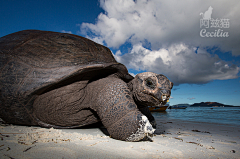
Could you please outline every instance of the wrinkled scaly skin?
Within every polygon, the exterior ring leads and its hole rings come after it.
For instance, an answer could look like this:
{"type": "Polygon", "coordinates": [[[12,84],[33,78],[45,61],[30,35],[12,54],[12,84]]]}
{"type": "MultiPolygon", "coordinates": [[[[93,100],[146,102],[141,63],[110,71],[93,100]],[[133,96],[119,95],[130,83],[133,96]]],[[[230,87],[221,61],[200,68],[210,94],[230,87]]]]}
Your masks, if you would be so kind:
{"type": "Polygon", "coordinates": [[[56,127],[56,125],[61,127],[72,126],[81,126],[90,124],[101,121],[108,131],[111,136],[116,139],[123,140],[137,141],[142,139],[148,134],[129,139],[127,139],[139,129],[143,114],[147,117],[151,124],[146,128],[150,135],[155,130],[151,126],[156,127],[156,123],[147,106],[148,105],[154,105],[161,104],[162,96],[168,96],[163,102],[164,103],[169,99],[172,87],[172,83],[164,76],[153,73],[144,73],[136,76],[136,78],[127,84],[116,76],[112,75],[108,77],[100,79],[89,84],[86,89],[81,89],[81,82],[75,83],[44,94],[37,98],[34,104],[34,111],[37,119],[41,121],[40,125],[47,127],[56,127]],[[146,86],[146,80],[151,78],[156,86],[156,88],[146,86]],[[134,92],[130,90],[128,85],[132,85],[133,87],[137,87],[134,92]],[[92,100],[88,100],[90,96],[92,100]],[[139,106],[135,104],[139,102],[139,106]],[[96,114],[90,111],[93,110],[96,114]],[[80,99],[77,97],[83,97],[80,99]]]}
{"type": "Polygon", "coordinates": [[[83,126],[101,121],[108,131],[111,137],[119,140],[130,141],[138,141],[153,133],[156,123],[147,106],[152,105],[164,105],[170,97],[171,91],[173,84],[164,76],[149,72],[139,74],[134,78],[129,74],[125,66],[116,62],[108,48],[76,35],[32,30],[19,32],[0,38],[0,110],[0,116],[5,122],[14,124],[27,125],[39,125],[44,127],[65,128],[71,128],[83,126]]]}

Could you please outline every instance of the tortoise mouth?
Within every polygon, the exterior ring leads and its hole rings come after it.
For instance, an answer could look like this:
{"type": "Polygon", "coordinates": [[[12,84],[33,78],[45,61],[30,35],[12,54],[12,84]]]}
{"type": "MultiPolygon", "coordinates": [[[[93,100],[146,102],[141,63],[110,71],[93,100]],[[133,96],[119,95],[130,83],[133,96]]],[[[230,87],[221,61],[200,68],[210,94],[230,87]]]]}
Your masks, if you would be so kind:
{"type": "Polygon", "coordinates": [[[164,102],[168,102],[170,97],[171,96],[163,94],[162,97],[161,97],[164,102]]]}
{"type": "Polygon", "coordinates": [[[157,101],[156,107],[157,106],[162,106],[166,104],[169,100],[170,96],[168,95],[163,94],[161,97],[161,99],[156,98],[154,95],[151,95],[155,101],[157,101]]]}
{"type": "Polygon", "coordinates": [[[144,94],[148,95],[153,99],[154,99],[155,102],[151,104],[153,104],[155,106],[161,106],[165,105],[168,101],[169,100],[169,96],[164,94],[160,97],[162,98],[160,99],[155,96],[151,94],[146,93],[144,94]]]}

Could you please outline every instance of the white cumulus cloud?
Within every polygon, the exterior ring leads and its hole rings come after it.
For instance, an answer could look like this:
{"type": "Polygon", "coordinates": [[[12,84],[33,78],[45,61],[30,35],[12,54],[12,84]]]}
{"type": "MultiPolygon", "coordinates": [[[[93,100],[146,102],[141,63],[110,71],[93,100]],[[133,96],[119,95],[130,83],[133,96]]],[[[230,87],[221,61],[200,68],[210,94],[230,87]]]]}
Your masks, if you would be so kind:
{"type": "Polygon", "coordinates": [[[147,70],[153,72],[160,74],[164,74],[168,76],[175,84],[190,83],[206,83],[213,80],[218,79],[220,80],[237,78],[237,75],[240,69],[240,68],[235,65],[231,65],[223,61],[216,55],[212,55],[203,50],[199,50],[195,53],[196,48],[190,47],[184,44],[173,45],[167,48],[156,50],[153,51],[145,48],[140,44],[135,44],[130,53],[122,55],[119,50],[115,55],[116,60],[125,64],[129,68],[141,71],[147,70]]]}
{"type": "MultiPolygon", "coordinates": [[[[153,49],[157,49],[160,47],[167,46],[176,43],[183,42],[189,45],[206,46],[213,45],[217,45],[221,48],[228,51],[232,51],[234,55],[240,55],[240,46],[238,43],[240,34],[239,30],[240,26],[240,9],[240,2],[237,0],[228,1],[222,0],[212,0],[206,1],[194,0],[196,1],[186,0],[181,1],[177,0],[138,0],[135,2],[132,0],[123,0],[119,1],[111,0],[100,0],[100,6],[107,12],[99,14],[96,24],[84,23],[80,26],[82,31],[91,31],[95,35],[102,40],[104,40],[109,47],[118,47],[128,41],[134,44],[147,40],[151,43],[153,49]],[[202,38],[200,35],[200,19],[203,17],[199,14],[208,10],[209,6],[213,6],[212,18],[217,19],[221,19],[225,18],[230,20],[230,27],[222,30],[229,32],[229,38],[202,38]]],[[[218,28],[213,28],[212,31],[214,31],[218,28]]]]}
{"type": "MultiPolygon", "coordinates": [[[[99,15],[95,24],[86,23],[82,23],[81,28],[82,33],[85,33],[91,39],[101,44],[105,44],[111,48],[117,48],[127,42],[132,44],[131,51],[126,53],[119,50],[115,54],[116,59],[130,68],[138,70],[145,70],[164,74],[168,76],[176,83],[205,83],[215,79],[229,79],[236,78],[240,68],[235,65],[229,64],[223,61],[216,55],[215,56],[206,52],[206,47],[211,47],[216,46],[223,51],[231,51],[234,56],[240,55],[240,34],[239,30],[240,26],[240,2],[236,0],[229,1],[219,0],[199,1],[185,0],[181,1],[177,0],[123,0],[100,0],[100,5],[106,12],[99,15]],[[222,30],[229,33],[229,37],[225,38],[216,37],[212,38],[204,38],[200,36],[200,20],[202,17],[200,13],[205,13],[208,9],[211,5],[213,9],[211,16],[215,19],[229,19],[230,23],[229,28],[223,28],[222,30]],[[199,47],[197,55],[195,52],[196,47],[199,47]],[[149,45],[147,49],[146,44],[149,45]]],[[[208,31],[215,31],[216,27],[208,31]]]]}

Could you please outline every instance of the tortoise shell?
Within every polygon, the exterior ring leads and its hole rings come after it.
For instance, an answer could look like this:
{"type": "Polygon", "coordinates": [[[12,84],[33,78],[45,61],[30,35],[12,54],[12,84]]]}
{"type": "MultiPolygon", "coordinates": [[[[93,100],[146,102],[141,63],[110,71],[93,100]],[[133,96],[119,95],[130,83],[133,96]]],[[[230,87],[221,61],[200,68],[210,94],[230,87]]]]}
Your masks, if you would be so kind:
{"type": "Polygon", "coordinates": [[[86,86],[91,81],[116,73],[123,80],[127,82],[133,79],[133,78],[128,72],[125,66],[117,62],[108,48],[83,37],[71,34],[46,31],[32,30],[23,30],[0,38],[0,117],[6,121],[10,121],[14,124],[35,125],[34,121],[31,116],[33,103],[37,96],[54,89],[79,81],[85,81],[86,86]]]}

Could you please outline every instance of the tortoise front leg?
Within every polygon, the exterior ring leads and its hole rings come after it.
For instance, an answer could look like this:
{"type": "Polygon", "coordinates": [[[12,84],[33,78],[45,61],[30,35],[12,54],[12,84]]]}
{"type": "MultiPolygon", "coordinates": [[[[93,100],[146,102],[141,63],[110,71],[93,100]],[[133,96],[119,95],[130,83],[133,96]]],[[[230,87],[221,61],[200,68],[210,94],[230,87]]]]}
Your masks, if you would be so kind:
{"type": "Polygon", "coordinates": [[[119,79],[112,80],[108,80],[103,83],[108,83],[104,87],[99,94],[97,101],[96,110],[103,124],[107,129],[111,137],[119,140],[130,141],[138,141],[144,138],[150,134],[153,134],[154,130],[147,117],[139,111],[130,94],[130,92],[125,82],[119,79]]]}
{"type": "Polygon", "coordinates": [[[148,107],[142,107],[144,108],[139,108],[139,109],[141,112],[143,114],[147,117],[150,123],[153,127],[154,128],[156,128],[156,124],[157,126],[155,119],[152,115],[148,107]]]}

